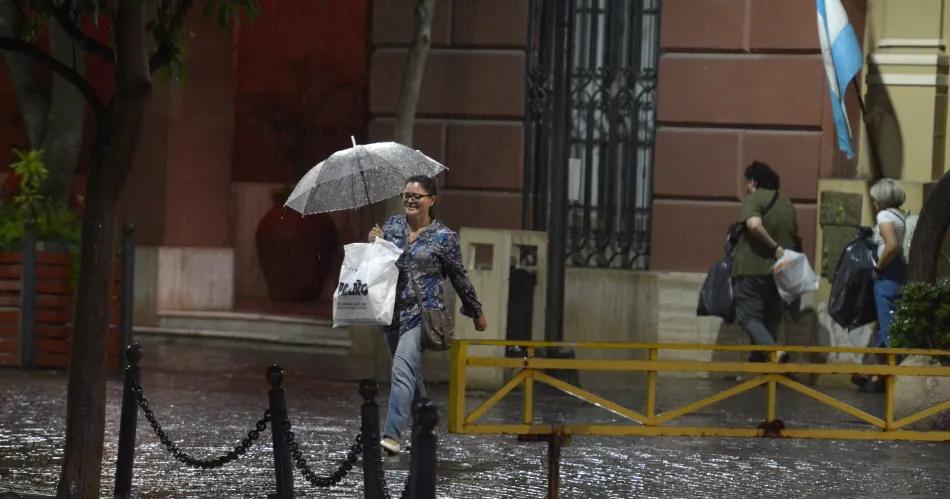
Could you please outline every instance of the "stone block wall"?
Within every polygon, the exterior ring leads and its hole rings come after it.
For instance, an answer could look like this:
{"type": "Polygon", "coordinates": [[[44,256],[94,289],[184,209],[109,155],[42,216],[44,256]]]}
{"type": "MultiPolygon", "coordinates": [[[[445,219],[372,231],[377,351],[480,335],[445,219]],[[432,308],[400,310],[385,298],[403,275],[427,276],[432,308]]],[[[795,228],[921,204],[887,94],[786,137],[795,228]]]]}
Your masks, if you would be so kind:
{"type": "MultiPolygon", "coordinates": [[[[413,146],[446,165],[450,170],[440,177],[441,193],[439,215],[450,227],[521,228],[521,200],[524,154],[524,103],[525,45],[529,2],[525,0],[438,0],[432,27],[432,42],[418,106],[413,146]]],[[[372,5],[369,104],[370,119],[368,133],[370,141],[392,140],[394,111],[401,91],[403,70],[412,34],[413,20],[412,3],[401,0],[373,0],[372,5]]]]}
{"type": "MultiPolygon", "coordinates": [[[[769,163],[782,177],[782,190],[796,205],[799,228],[807,253],[814,260],[817,187],[819,178],[851,177],[857,166],[837,150],[825,76],[821,61],[813,3],[760,0],[669,0],[663,2],[658,90],[658,130],[655,155],[651,266],[652,270],[703,272],[721,250],[726,227],[737,217],[740,199],[744,196],[743,168],[756,159],[769,163]]],[[[864,2],[844,1],[855,31],[863,34],[864,2]]],[[[854,130],[858,122],[856,94],[847,96],[854,130]]]]}

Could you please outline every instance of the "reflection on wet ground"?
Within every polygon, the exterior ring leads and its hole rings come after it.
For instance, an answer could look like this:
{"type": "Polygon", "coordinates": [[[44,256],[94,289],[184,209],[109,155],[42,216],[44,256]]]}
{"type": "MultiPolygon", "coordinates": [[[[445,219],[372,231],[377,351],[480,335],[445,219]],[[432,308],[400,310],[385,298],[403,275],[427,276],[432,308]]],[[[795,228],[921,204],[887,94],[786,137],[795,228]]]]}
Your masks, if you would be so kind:
{"type": "MultiPolygon", "coordinates": [[[[944,443],[915,443],[764,439],[579,437],[562,450],[562,497],[589,498],[664,497],[950,497],[950,446],[944,443]]],[[[201,458],[221,454],[237,444],[267,407],[265,367],[277,361],[288,371],[285,382],[291,419],[302,451],[315,470],[329,473],[344,456],[357,429],[360,400],[354,381],[367,371],[350,358],[203,340],[144,339],[143,384],[157,416],[170,436],[186,451],[201,458]]],[[[57,372],[4,369],[0,371],[0,497],[54,496],[64,443],[65,375],[57,372]]],[[[544,497],[546,488],[546,445],[517,442],[514,437],[450,435],[445,433],[446,386],[435,385],[431,391],[441,415],[439,496],[457,498],[515,498],[544,497]]],[[[192,470],[171,459],[140,416],[133,488],[136,498],[263,497],[274,489],[269,430],[243,458],[219,470],[192,470]]],[[[762,419],[765,390],[757,390],[700,411],[678,423],[752,426],[762,419]]],[[[788,425],[862,425],[855,419],[780,388],[778,410],[788,425]]],[[[616,416],[566,396],[540,393],[537,418],[549,421],[619,422],[616,416]]],[[[102,496],[111,496],[116,451],[121,380],[115,376],[109,380],[102,496]]],[[[730,385],[729,381],[661,380],[658,403],[666,409],[730,385]]],[[[642,383],[615,377],[609,382],[591,377],[584,384],[635,409],[642,409],[642,383]]],[[[362,474],[357,470],[339,486],[322,490],[313,488],[297,474],[296,489],[299,497],[362,497],[362,474]]],[[[834,394],[872,413],[880,414],[882,397],[842,389],[834,394]]],[[[401,490],[409,462],[408,456],[384,460],[391,491],[401,490]]],[[[485,417],[491,420],[520,418],[521,398],[516,394],[485,417]]],[[[385,386],[378,399],[385,408],[385,386]]]]}

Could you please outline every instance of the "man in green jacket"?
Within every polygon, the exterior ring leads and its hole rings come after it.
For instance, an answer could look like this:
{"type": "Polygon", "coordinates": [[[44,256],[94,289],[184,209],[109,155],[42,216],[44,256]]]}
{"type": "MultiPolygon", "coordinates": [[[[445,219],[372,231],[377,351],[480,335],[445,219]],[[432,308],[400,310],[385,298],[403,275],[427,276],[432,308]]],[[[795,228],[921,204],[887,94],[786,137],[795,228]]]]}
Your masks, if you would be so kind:
{"type": "MultiPolygon", "coordinates": [[[[779,193],[780,181],[778,175],[765,163],[755,161],[745,169],[745,177],[748,194],[743,200],[739,221],[743,228],[735,250],[732,271],[737,320],[755,345],[774,345],[778,326],[781,319],[781,300],[771,272],[771,267],[782,254],[785,248],[796,248],[798,239],[795,210],[789,199],[779,193]]],[[[753,352],[749,361],[760,362],[769,360],[765,352],[753,352]]],[[[783,362],[788,360],[788,354],[782,351],[779,356],[783,362]]]]}

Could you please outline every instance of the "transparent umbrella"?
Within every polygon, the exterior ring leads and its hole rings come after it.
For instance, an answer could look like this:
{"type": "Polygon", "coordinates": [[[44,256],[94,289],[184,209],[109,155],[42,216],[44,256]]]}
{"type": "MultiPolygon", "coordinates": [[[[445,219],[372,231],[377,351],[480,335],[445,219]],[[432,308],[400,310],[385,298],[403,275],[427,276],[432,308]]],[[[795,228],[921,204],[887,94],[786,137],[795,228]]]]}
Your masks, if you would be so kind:
{"type": "Polygon", "coordinates": [[[385,142],[357,145],[354,139],[353,147],[336,152],[307,172],[295,187],[285,203],[286,206],[304,215],[357,208],[390,198],[401,193],[408,178],[415,175],[434,176],[447,168],[418,150],[393,142],[385,142]]]}

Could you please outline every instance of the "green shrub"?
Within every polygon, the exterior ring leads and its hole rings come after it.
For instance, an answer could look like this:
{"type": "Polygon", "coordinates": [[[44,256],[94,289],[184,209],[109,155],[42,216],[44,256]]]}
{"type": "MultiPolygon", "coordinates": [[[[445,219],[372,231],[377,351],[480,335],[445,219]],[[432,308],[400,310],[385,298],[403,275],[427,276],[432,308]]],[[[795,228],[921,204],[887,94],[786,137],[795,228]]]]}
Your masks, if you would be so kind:
{"type": "MultiPolygon", "coordinates": [[[[944,278],[933,283],[919,282],[911,282],[904,287],[902,296],[898,303],[895,318],[890,331],[890,344],[894,347],[950,350],[950,278],[944,278]]],[[[950,364],[950,358],[944,357],[940,361],[945,365],[950,364]]]]}
{"type": "Polygon", "coordinates": [[[48,249],[59,251],[78,251],[81,235],[81,220],[79,214],[67,206],[65,201],[53,201],[42,194],[48,171],[43,161],[42,152],[37,150],[25,151],[12,149],[17,161],[10,165],[12,171],[19,179],[18,192],[10,201],[0,204],[0,251],[21,250],[25,219],[34,219],[36,239],[48,249]]]}

